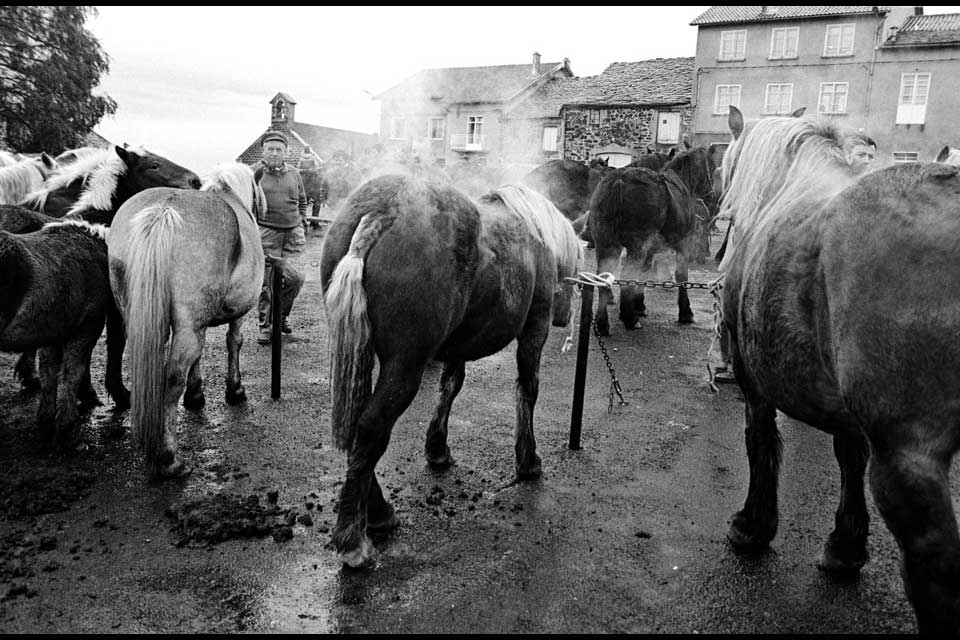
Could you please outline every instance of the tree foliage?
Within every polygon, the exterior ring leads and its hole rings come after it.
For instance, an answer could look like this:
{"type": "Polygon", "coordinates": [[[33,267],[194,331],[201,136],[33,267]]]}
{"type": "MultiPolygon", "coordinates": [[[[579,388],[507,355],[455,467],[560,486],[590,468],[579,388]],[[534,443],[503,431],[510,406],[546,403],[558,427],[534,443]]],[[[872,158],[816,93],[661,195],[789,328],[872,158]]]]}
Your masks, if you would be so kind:
{"type": "Polygon", "coordinates": [[[92,95],[92,91],[99,83],[101,76],[109,70],[109,59],[97,40],[84,26],[85,20],[97,11],[91,6],[0,6],[0,123],[6,126],[5,138],[9,146],[16,151],[59,153],[66,149],[81,146],[83,138],[98,124],[104,115],[116,113],[117,104],[107,95],[92,95]]]}

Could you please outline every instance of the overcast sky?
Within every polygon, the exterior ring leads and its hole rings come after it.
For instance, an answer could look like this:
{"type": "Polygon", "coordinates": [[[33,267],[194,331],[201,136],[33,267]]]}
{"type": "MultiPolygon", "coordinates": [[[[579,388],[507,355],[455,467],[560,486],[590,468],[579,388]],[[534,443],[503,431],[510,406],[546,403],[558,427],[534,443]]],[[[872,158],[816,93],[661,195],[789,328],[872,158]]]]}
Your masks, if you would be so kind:
{"type": "MultiPolygon", "coordinates": [[[[269,100],[281,90],[296,100],[297,121],[371,133],[378,132],[379,103],[371,98],[424,68],[518,64],[529,64],[535,50],[546,63],[568,58],[576,76],[598,75],[609,63],[695,55],[697,28],[689,25],[707,6],[656,7],[468,6],[446,7],[142,7],[102,6],[86,24],[110,58],[110,73],[102,79],[100,90],[118,102],[117,115],[105,117],[95,130],[113,142],[141,145],[203,174],[218,162],[234,160],[269,124],[269,100]]],[[[953,12],[956,7],[928,7],[926,13],[953,12]]]]}

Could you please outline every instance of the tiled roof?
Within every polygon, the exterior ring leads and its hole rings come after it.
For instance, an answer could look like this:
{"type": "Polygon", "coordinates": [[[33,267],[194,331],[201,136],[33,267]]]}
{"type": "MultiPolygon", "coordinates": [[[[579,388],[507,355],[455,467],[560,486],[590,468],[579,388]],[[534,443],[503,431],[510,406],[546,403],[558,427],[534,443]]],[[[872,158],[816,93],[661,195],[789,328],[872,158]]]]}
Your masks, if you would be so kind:
{"type": "MultiPolygon", "coordinates": [[[[475,67],[424,69],[395,86],[377,95],[375,99],[393,98],[403,96],[409,96],[424,100],[434,98],[441,99],[446,103],[501,102],[510,98],[537,78],[532,73],[532,63],[528,64],[475,67]]],[[[541,77],[556,70],[564,62],[540,63],[541,77]]]]}
{"type": "Polygon", "coordinates": [[[939,46],[960,44],[960,14],[941,14],[933,15],[909,16],[897,33],[887,39],[882,46],[887,47],[939,46]]]}
{"type": "MultiPolygon", "coordinates": [[[[295,163],[304,149],[301,139],[326,162],[336,151],[341,150],[350,155],[356,156],[364,149],[379,143],[378,134],[370,134],[297,122],[293,122],[290,126],[285,123],[276,123],[263,131],[272,130],[280,130],[285,133],[289,142],[287,158],[289,162],[295,163]]],[[[262,133],[238,156],[238,161],[248,164],[252,164],[261,158],[261,148],[260,139],[262,133]]]]}
{"type": "Polygon", "coordinates": [[[713,6],[692,21],[689,25],[710,25],[810,18],[873,13],[874,9],[884,13],[889,12],[892,8],[888,6],[873,7],[869,6],[778,6],[776,13],[762,13],[763,6],[713,6]]]}
{"type": "Polygon", "coordinates": [[[283,99],[286,103],[291,104],[296,104],[296,101],[292,99],[289,95],[283,92],[279,92],[268,102],[273,103],[278,99],[283,99]]]}
{"type": "Polygon", "coordinates": [[[114,145],[112,143],[101,135],[94,131],[90,131],[87,135],[83,137],[83,146],[102,148],[109,148],[114,145]]]}
{"type": "Polygon", "coordinates": [[[541,86],[536,92],[510,112],[510,117],[554,117],[559,116],[562,105],[602,105],[606,106],[669,105],[688,103],[692,100],[694,57],[660,58],[636,62],[616,62],[611,64],[599,75],[582,78],[554,79],[541,86]]]}

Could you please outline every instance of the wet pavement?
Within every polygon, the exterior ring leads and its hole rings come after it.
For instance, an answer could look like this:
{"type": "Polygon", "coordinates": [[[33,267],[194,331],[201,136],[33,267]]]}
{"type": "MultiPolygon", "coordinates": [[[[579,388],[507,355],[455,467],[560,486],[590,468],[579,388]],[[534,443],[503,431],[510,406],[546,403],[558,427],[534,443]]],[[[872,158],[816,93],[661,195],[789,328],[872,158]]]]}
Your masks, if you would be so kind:
{"type": "MultiPolygon", "coordinates": [[[[736,555],[725,541],[728,520],[745,496],[748,479],[743,439],[743,404],[735,384],[713,393],[707,384],[707,353],[712,337],[712,298],[703,290],[690,291],[696,324],[677,325],[676,291],[647,290],[649,316],[630,334],[617,323],[605,344],[629,405],[609,407],[610,376],[593,338],[588,368],[581,450],[567,448],[576,350],[559,352],[567,331],[555,329],[544,352],[534,428],[545,475],[537,482],[509,485],[513,472],[514,348],[468,366],[463,390],[452,407],[449,444],[457,464],[444,473],[431,472],[422,454],[425,431],[435,402],[439,365],[429,369],[416,400],[397,424],[378,472],[385,493],[397,509],[401,527],[376,543],[382,558],[372,570],[341,569],[329,544],[346,457],[331,446],[328,417],[326,322],[320,298],[317,263],[322,235],[312,231],[302,263],[308,279],[290,317],[295,333],[283,338],[282,397],[270,398],[270,347],[256,344],[254,321],[247,319],[241,364],[249,401],[234,408],[224,403],[225,329],[210,329],[203,355],[207,405],[197,412],[179,408],[180,448],[194,472],[183,480],[150,484],[126,432],[127,415],[114,413],[102,387],[103,343],[95,353],[94,380],[106,405],[92,411],[84,428],[85,450],[53,454],[41,445],[33,421],[37,397],[20,393],[12,375],[13,355],[0,355],[0,633],[214,632],[529,633],[913,633],[917,629],[900,581],[896,546],[869,499],[871,560],[856,580],[838,581],[818,571],[814,562],[832,525],[840,477],[828,436],[781,416],[784,451],[780,494],[781,530],[767,553],[736,555]]],[[[716,276],[712,262],[692,270],[691,281],[708,281],[716,276]]]]}

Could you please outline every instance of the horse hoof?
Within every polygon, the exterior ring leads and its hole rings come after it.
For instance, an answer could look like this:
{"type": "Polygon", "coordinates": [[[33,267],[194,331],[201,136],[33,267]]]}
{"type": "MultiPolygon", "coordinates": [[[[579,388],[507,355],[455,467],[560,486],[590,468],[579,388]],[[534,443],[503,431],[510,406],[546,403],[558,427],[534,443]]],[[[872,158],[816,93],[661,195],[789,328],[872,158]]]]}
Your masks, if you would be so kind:
{"type": "Polygon", "coordinates": [[[598,320],[596,323],[596,329],[598,334],[602,337],[610,337],[610,330],[608,322],[598,320]]]}
{"type": "Polygon", "coordinates": [[[40,391],[41,387],[40,378],[28,378],[21,380],[21,390],[26,393],[32,393],[40,391]]]}
{"type": "Polygon", "coordinates": [[[542,475],[542,468],[539,456],[536,456],[533,464],[528,466],[522,467],[518,466],[516,470],[516,478],[521,481],[526,481],[539,479],[542,475]]]}
{"type": "Polygon", "coordinates": [[[755,550],[767,547],[774,537],[776,530],[775,525],[772,530],[759,530],[739,511],[733,518],[727,536],[728,540],[732,546],[739,550],[755,550]]]}
{"type": "Polygon", "coordinates": [[[190,410],[200,410],[205,404],[205,397],[202,392],[201,393],[190,395],[188,394],[184,395],[183,402],[184,407],[190,410]]]}
{"type": "Polygon", "coordinates": [[[678,322],[682,324],[689,324],[694,322],[694,319],[692,313],[688,315],[683,314],[678,317],[678,322]]]}
{"type": "Polygon", "coordinates": [[[192,473],[192,469],[186,465],[181,459],[175,459],[173,463],[163,466],[158,466],[152,477],[158,480],[165,480],[183,478],[188,476],[192,473]]]}
{"type": "Polygon", "coordinates": [[[451,455],[448,447],[445,447],[445,451],[438,455],[427,451],[426,454],[426,458],[429,465],[432,469],[441,470],[446,469],[455,464],[455,461],[451,455]]]}
{"type": "Polygon", "coordinates": [[[369,538],[363,537],[358,548],[345,552],[338,553],[338,558],[343,565],[352,569],[359,569],[369,567],[375,564],[378,558],[378,553],[369,538]]]}
{"type": "Polygon", "coordinates": [[[83,395],[79,401],[79,407],[82,409],[87,409],[98,406],[102,406],[103,403],[100,400],[98,395],[94,392],[83,395]]]}
{"type": "Polygon", "coordinates": [[[845,542],[838,537],[831,534],[824,546],[823,550],[817,561],[818,568],[827,573],[839,575],[850,574],[856,574],[865,565],[869,558],[869,554],[866,548],[866,538],[853,539],[845,542]]]}
{"type": "Polygon", "coordinates": [[[636,322],[626,322],[626,321],[622,324],[624,324],[624,328],[628,331],[634,331],[638,329],[640,325],[636,322]]]}
{"type": "Polygon", "coordinates": [[[235,405],[246,402],[247,398],[244,387],[240,386],[233,390],[227,390],[226,395],[226,402],[230,405],[235,405]]]}

